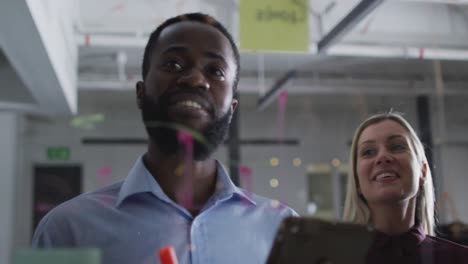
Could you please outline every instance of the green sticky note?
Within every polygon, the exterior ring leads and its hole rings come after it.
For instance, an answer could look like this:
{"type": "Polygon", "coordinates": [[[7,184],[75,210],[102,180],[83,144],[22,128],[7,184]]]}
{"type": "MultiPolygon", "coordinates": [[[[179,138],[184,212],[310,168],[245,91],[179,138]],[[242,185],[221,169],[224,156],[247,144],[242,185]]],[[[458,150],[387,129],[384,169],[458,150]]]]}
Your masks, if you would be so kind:
{"type": "Polygon", "coordinates": [[[14,255],[13,264],[101,264],[101,255],[99,249],[22,249],[17,251],[16,251],[14,255]]]}
{"type": "Polygon", "coordinates": [[[309,48],[308,5],[308,0],[240,0],[240,48],[244,50],[284,51],[308,52],[309,48]]]}

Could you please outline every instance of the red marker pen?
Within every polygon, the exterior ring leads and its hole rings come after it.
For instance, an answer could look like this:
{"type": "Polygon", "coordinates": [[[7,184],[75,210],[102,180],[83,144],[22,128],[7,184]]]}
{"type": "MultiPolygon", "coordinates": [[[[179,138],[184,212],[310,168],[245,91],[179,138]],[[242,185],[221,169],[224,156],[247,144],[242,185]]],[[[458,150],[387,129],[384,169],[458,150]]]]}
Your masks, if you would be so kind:
{"type": "Polygon", "coordinates": [[[160,248],[158,253],[161,264],[178,264],[178,261],[173,247],[171,246],[166,246],[162,248],[160,248]]]}

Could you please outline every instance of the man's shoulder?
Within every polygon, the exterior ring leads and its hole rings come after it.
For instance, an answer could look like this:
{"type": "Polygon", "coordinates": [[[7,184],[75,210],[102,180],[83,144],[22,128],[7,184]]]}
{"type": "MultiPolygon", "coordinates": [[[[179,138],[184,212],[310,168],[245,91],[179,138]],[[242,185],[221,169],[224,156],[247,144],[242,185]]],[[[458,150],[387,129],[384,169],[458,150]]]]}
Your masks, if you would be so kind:
{"type": "Polygon", "coordinates": [[[117,183],[104,187],[95,191],[84,193],[65,202],[57,206],[47,213],[41,220],[35,230],[32,242],[33,247],[69,247],[75,245],[75,239],[84,232],[89,231],[87,227],[95,227],[96,221],[100,214],[105,215],[110,209],[114,208],[122,183],[117,181],[117,183]]]}
{"type": "Polygon", "coordinates": [[[297,212],[296,212],[291,208],[289,207],[284,203],[278,200],[265,197],[258,194],[253,193],[249,193],[243,189],[239,189],[255,203],[256,208],[263,211],[263,212],[271,214],[279,215],[283,217],[288,216],[298,216],[297,212]]]}
{"type": "Polygon", "coordinates": [[[67,217],[75,217],[79,215],[85,215],[99,210],[99,209],[115,205],[120,189],[122,185],[122,181],[109,185],[94,191],[84,193],[77,196],[60,204],[54,208],[47,214],[45,218],[57,218],[61,219],[67,217]]]}

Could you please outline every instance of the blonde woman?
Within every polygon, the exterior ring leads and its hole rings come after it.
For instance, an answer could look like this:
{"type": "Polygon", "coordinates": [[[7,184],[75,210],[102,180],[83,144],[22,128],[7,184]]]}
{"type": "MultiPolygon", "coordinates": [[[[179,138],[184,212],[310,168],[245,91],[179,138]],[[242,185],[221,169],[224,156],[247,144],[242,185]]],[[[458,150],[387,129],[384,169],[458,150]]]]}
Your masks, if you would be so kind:
{"type": "Polygon", "coordinates": [[[363,122],[357,129],[353,139],[350,156],[351,169],[348,181],[344,215],[344,221],[373,225],[378,232],[375,240],[369,251],[368,263],[468,263],[468,248],[434,236],[434,193],[432,177],[424,151],[423,145],[412,127],[401,115],[394,113],[386,113],[372,116],[363,122]]]}

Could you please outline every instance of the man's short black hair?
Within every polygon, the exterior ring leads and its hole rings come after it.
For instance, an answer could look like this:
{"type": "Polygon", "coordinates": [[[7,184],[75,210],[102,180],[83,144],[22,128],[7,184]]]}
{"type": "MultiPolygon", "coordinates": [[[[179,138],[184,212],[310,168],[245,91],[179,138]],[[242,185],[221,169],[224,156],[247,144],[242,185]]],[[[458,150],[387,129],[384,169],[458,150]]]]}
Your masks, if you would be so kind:
{"type": "Polygon", "coordinates": [[[152,52],[163,29],[173,24],[180,22],[187,21],[191,21],[198,22],[212,26],[219,30],[229,41],[231,45],[235,58],[236,64],[236,71],[234,83],[233,87],[234,93],[237,89],[237,86],[239,78],[240,64],[240,58],[238,49],[231,35],[221,23],[212,17],[206,14],[200,13],[187,13],[171,18],[167,20],[157,27],[155,31],[152,32],[145,48],[142,66],[142,77],[144,81],[148,73],[150,67],[151,59],[152,52]]]}

